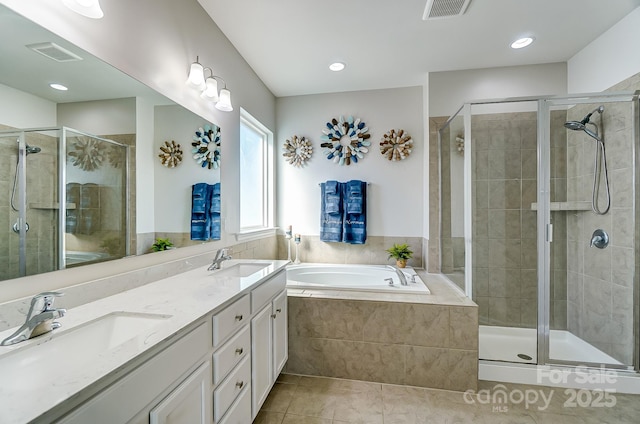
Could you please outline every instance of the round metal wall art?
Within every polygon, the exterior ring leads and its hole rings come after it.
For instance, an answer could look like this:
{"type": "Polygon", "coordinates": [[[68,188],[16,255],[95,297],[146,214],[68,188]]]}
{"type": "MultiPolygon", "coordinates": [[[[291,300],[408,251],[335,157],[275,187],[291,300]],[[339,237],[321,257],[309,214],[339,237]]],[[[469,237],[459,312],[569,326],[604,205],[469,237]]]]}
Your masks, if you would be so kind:
{"type": "Polygon", "coordinates": [[[105,146],[101,141],[88,137],[81,136],[83,137],[76,137],[76,141],[71,143],[71,150],[67,153],[73,166],[76,166],[85,171],[93,171],[99,168],[106,158],[105,146]]]}
{"type": "Polygon", "coordinates": [[[410,135],[402,129],[396,130],[392,129],[385,134],[380,142],[380,148],[381,154],[391,161],[398,161],[406,159],[411,154],[413,147],[413,142],[410,135]]]}
{"type": "Polygon", "coordinates": [[[310,158],[313,152],[312,142],[304,137],[298,138],[298,135],[293,135],[291,139],[287,139],[283,145],[284,152],[283,155],[290,164],[297,167],[303,167],[310,158]]]}
{"type": "Polygon", "coordinates": [[[339,119],[334,119],[326,123],[326,128],[322,130],[323,134],[321,137],[322,142],[321,147],[325,148],[324,152],[328,159],[340,164],[341,165],[349,165],[357,162],[364,157],[364,154],[368,152],[371,142],[367,140],[371,137],[368,133],[368,127],[359,118],[355,119],[350,115],[346,120],[341,115],[339,119]]]}
{"type": "Polygon", "coordinates": [[[182,161],[183,152],[180,145],[173,140],[171,142],[165,141],[164,146],[160,146],[160,154],[158,155],[161,160],[162,165],[169,168],[174,168],[179,165],[182,161]]]}
{"type": "Polygon", "coordinates": [[[191,143],[193,147],[192,151],[193,157],[202,168],[217,169],[220,167],[220,159],[221,155],[220,148],[221,141],[220,134],[220,128],[215,125],[205,125],[204,128],[199,128],[193,137],[194,142],[191,143]]]}

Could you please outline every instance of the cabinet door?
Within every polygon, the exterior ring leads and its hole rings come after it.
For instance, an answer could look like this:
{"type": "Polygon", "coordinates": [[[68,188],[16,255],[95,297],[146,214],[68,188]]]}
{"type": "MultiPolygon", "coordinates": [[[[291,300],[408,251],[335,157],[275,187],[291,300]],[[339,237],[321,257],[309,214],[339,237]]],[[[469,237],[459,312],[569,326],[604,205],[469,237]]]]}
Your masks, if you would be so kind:
{"type": "Polygon", "coordinates": [[[282,370],[288,357],[287,311],[287,292],[285,290],[273,299],[273,349],[274,360],[272,381],[275,381],[282,370]]]}
{"type": "Polygon", "coordinates": [[[207,393],[209,392],[208,378],[211,372],[209,362],[205,362],[163,400],[150,411],[150,424],[205,424],[211,422],[207,408],[210,403],[207,393]]]}
{"type": "Polygon", "coordinates": [[[267,396],[271,387],[273,371],[272,342],[272,320],[271,316],[272,306],[270,302],[261,310],[255,315],[251,322],[252,346],[252,419],[254,419],[267,396]]]}

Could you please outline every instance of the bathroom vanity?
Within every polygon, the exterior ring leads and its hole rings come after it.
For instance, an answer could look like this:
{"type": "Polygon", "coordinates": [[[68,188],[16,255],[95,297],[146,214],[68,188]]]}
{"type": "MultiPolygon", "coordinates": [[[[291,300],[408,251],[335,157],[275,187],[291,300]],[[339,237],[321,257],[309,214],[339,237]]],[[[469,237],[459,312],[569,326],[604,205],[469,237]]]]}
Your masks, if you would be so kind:
{"type": "MultiPolygon", "coordinates": [[[[239,424],[252,422],[287,360],[287,309],[285,261],[232,260],[224,262],[222,269],[211,271],[201,267],[68,310],[67,315],[59,320],[63,327],[45,335],[0,349],[0,370],[3,380],[0,390],[0,423],[11,423],[109,424],[129,422],[138,424],[203,423],[239,424]]],[[[13,330],[1,332],[0,337],[7,337],[13,330]]]]}

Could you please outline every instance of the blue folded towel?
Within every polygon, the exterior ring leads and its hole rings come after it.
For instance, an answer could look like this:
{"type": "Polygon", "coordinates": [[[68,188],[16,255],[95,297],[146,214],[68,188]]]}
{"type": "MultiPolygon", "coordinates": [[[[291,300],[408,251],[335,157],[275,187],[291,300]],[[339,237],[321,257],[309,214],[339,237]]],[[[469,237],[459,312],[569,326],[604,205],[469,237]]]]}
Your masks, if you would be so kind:
{"type": "Polygon", "coordinates": [[[204,183],[197,183],[192,186],[192,213],[201,214],[205,214],[206,210],[208,191],[208,184],[204,183]]]}
{"type": "Polygon", "coordinates": [[[364,244],[366,240],[366,183],[358,180],[351,180],[345,184],[345,206],[343,222],[343,241],[352,244],[364,244]]]}
{"type": "Polygon", "coordinates": [[[327,242],[342,242],[342,228],[343,224],[342,205],[341,201],[343,184],[336,181],[328,181],[321,184],[321,212],[320,235],[320,240],[327,242]]]}
{"type": "Polygon", "coordinates": [[[209,194],[208,184],[204,183],[197,183],[192,186],[191,234],[191,240],[197,240],[204,241],[209,240],[211,228],[210,221],[208,218],[209,207],[207,207],[209,194]]]}
{"type": "Polygon", "coordinates": [[[220,188],[220,182],[213,185],[209,185],[210,207],[210,212],[219,214],[221,211],[220,188]]]}
{"type": "Polygon", "coordinates": [[[221,237],[221,196],[220,183],[216,183],[212,185],[209,185],[210,205],[209,222],[208,222],[210,230],[210,238],[213,240],[219,240],[221,237]]]}
{"type": "Polygon", "coordinates": [[[346,206],[346,213],[351,214],[363,214],[363,204],[362,181],[353,180],[346,183],[346,194],[345,198],[346,206]]]}
{"type": "Polygon", "coordinates": [[[325,204],[325,212],[333,214],[341,214],[341,192],[342,184],[336,181],[330,180],[325,183],[325,192],[324,196],[325,204]]]}

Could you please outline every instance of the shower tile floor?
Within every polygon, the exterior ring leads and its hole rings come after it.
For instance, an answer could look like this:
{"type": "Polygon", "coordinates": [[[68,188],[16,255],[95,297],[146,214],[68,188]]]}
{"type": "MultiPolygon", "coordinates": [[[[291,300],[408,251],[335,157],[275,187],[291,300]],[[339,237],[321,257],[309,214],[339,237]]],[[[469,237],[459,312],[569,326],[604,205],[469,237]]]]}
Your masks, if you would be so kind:
{"type": "Polygon", "coordinates": [[[343,423],[382,424],[454,423],[505,424],[509,423],[536,424],[587,424],[608,423],[613,424],[638,423],[640,415],[640,395],[614,394],[615,406],[572,406],[571,396],[564,389],[480,381],[479,390],[495,393],[497,389],[510,393],[537,393],[545,396],[548,402],[540,401],[527,405],[523,402],[494,404],[483,401],[487,396],[465,395],[459,392],[319,377],[310,377],[282,373],[274,386],[253,424],[338,424],[343,423]]]}
{"type": "MultiPolygon", "coordinates": [[[[537,363],[537,342],[535,329],[492,326],[481,325],[479,331],[479,359],[526,363],[537,363]]],[[[621,364],[620,362],[566,330],[550,330],[550,358],[558,360],[614,364],[621,364]]]]}

